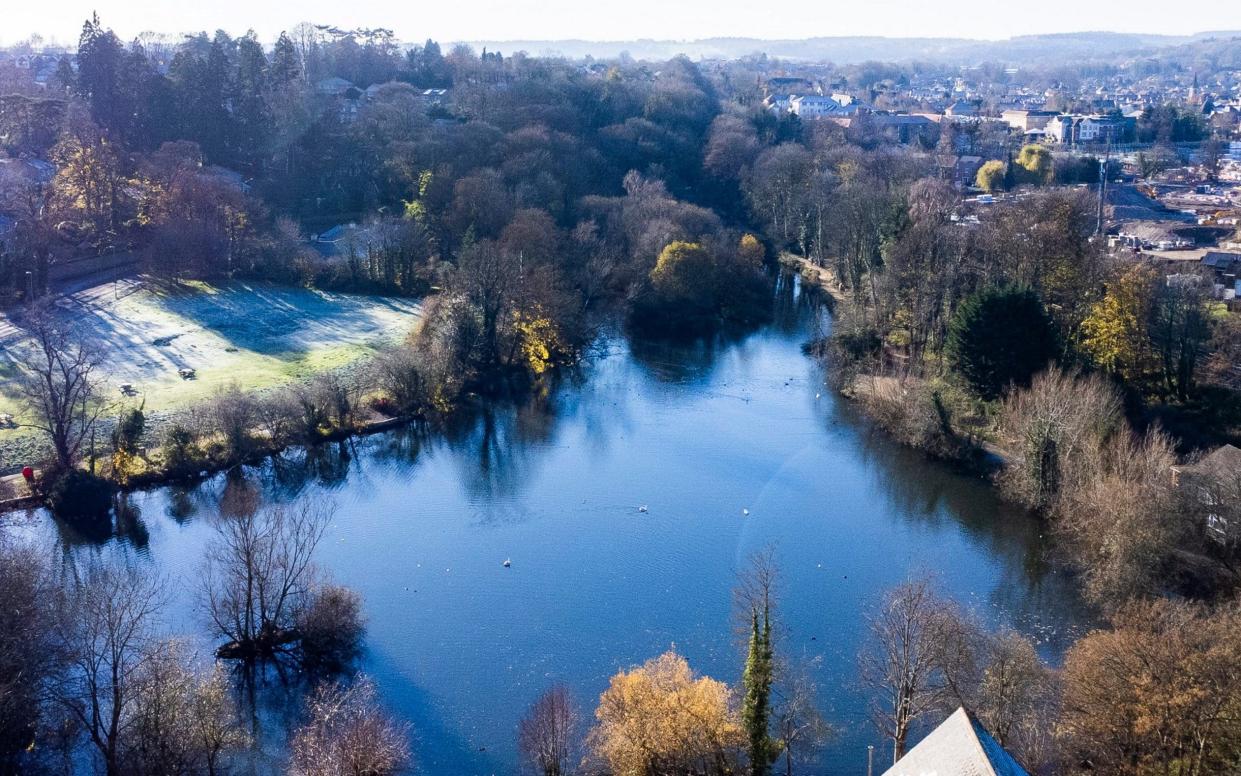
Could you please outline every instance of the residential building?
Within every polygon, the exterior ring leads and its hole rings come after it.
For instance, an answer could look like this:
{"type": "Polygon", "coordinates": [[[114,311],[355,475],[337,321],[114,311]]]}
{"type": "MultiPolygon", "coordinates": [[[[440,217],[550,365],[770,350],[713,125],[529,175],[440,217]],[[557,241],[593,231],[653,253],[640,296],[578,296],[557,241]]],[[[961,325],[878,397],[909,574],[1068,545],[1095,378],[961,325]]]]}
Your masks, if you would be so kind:
{"type": "Polygon", "coordinates": [[[1135,123],[1134,119],[1125,116],[1105,115],[1076,116],[1070,115],[1060,115],[1052,118],[1045,125],[1045,137],[1057,143],[1066,145],[1089,144],[1116,144],[1125,142],[1132,133],[1135,123]]]}
{"type": "Polygon", "coordinates": [[[1201,266],[1214,272],[1216,282],[1232,287],[1241,272],[1241,252],[1235,252],[1212,250],[1208,250],[1202,257],[1200,262],[1201,266]]]}
{"type": "Polygon", "coordinates": [[[1044,130],[1050,120],[1057,115],[1055,111],[1020,109],[1010,109],[1002,112],[1001,118],[1012,127],[1026,133],[1035,130],[1044,130]]]}
{"type": "Polygon", "coordinates": [[[1224,445],[1195,463],[1173,468],[1173,483],[1179,487],[1192,488],[1197,501],[1201,506],[1201,528],[1209,539],[1228,547],[1235,547],[1241,543],[1241,450],[1232,445],[1224,445]]]}
{"type": "Polygon", "coordinates": [[[965,117],[975,117],[979,115],[978,105],[974,102],[962,100],[957,100],[945,109],[944,114],[948,116],[965,117]]]}
{"type": "Polygon", "coordinates": [[[882,776],[930,776],[936,774],[943,776],[1029,776],[1028,772],[997,742],[975,717],[963,708],[958,709],[885,772],[882,776]]]}
{"type": "Polygon", "coordinates": [[[798,95],[790,99],[790,112],[805,120],[812,120],[842,114],[842,105],[829,97],[814,95],[798,95]]]}

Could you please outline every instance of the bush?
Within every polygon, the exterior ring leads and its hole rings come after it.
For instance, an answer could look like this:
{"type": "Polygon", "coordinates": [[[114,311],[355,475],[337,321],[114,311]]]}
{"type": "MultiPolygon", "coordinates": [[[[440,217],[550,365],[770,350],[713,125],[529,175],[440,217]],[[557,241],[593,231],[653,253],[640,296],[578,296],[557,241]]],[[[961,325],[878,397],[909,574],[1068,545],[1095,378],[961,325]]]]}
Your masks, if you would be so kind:
{"type": "Polygon", "coordinates": [[[1033,375],[1042,370],[1055,355],[1057,339],[1053,323],[1039,298],[1032,290],[1011,286],[986,289],[969,297],[961,304],[950,325],[946,346],[947,354],[953,367],[982,399],[995,400],[1012,385],[1028,386],[1033,375]]]}
{"type": "Polygon", "coordinates": [[[296,615],[296,628],[299,635],[303,666],[309,670],[339,672],[347,668],[360,652],[364,626],[361,610],[361,597],[355,592],[342,586],[326,585],[314,592],[308,605],[296,615]]]}
{"type": "Polygon", "coordinates": [[[894,379],[881,379],[871,381],[867,390],[858,392],[858,397],[867,409],[867,415],[902,444],[924,451],[934,457],[957,461],[970,457],[975,452],[971,440],[959,438],[952,428],[951,412],[940,390],[925,382],[916,380],[900,383],[894,379]]]}
{"type": "Polygon", "coordinates": [[[166,471],[175,472],[184,471],[193,464],[194,458],[192,449],[194,442],[194,435],[184,426],[174,424],[166,431],[163,448],[165,467],[166,471]]]}
{"type": "Polygon", "coordinates": [[[204,410],[207,426],[220,436],[224,446],[224,455],[230,460],[234,461],[243,459],[251,452],[254,442],[252,431],[259,416],[258,404],[254,396],[241,390],[235,383],[222,389],[209,401],[204,410]]]}
{"type": "Polygon", "coordinates": [[[112,443],[115,451],[131,454],[136,452],[145,428],[145,417],[142,406],[122,413],[112,435],[112,443]]]}
{"type": "Polygon", "coordinates": [[[47,502],[52,511],[59,516],[72,519],[105,519],[111,506],[112,485],[104,479],[85,471],[74,469],[55,476],[47,492],[47,502]]]}

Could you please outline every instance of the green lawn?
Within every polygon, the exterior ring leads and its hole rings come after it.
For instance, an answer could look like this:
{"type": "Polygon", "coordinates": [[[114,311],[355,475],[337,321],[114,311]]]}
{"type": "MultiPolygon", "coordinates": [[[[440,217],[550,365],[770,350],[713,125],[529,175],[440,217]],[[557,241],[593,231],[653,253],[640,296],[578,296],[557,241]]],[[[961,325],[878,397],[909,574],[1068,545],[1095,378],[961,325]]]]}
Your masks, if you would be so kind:
{"type": "MultiPolygon", "coordinates": [[[[340,294],[263,284],[234,282],[217,285],[194,283],[174,285],[131,281],[97,287],[58,301],[59,313],[84,336],[95,339],[104,354],[103,373],[107,394],[121,400],[120,384],[130,382],[139,393],[131,401],[144,401],[149,411],[177,410],[210,396],[222,386],[235,382],[246,390],[270,387],[350,364],[386,342],[397,341],[411,330],[420,315],[420,304],[408,299],[340,294]],[[183,380],[177,372],[183,367],[197,370],[195,380],[183,380]]],[[[12,392],[17,359],[28,344],[10,326],[0,343],[0,413],[22,414],[12,392]]],[[[0,439],[27,431],[0,431],[0,439]]]]}

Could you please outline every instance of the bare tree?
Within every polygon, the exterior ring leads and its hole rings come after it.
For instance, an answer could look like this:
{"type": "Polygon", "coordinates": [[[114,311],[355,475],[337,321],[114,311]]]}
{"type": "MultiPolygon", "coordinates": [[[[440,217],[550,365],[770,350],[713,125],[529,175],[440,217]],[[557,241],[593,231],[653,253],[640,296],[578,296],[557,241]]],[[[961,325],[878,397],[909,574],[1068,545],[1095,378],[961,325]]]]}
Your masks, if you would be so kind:
{"type": "Polygon", "coordinates": [[[55,697],[84,731],[99,757],[108,776],[119,776],[125,772],[121,758],[124,739],[132,733],[141,680],[154,654],[156,619],[165,602],[162,580],[134,569],[109,566],[97,566],[90,569],[82,583],[68,594],[59,617],[58,636],[66,652],[66,668],[64,676],[54,689],[55,697]]]}
{"type": "Polygon", "coordinates": [[[207,548],[203,589],[206,612],[218,635],[230,640],[219,650],[221,656],[244,658],[272,657],[296,640],[295,622],[298,609],[307,603],[313,587],[312,555],[331,517],[331,509],[306,502],[290,507],[279,505],[219,521],[216,537],[207,548]]]}
{"type": "Polygon", "coordinates": [[[71,469],[79,459],[82,446],[91,435],[99,418],[108,407],[100,400],[97,370],[102,358],[93,346],[73,336],[66,325],[55,320],[47,309],[34,310],[27,318],[29,332],[34,340],[31,352],[20,362],[25,374],[16,386],[30,413],[28,425],[45,433],[49,438],[59,467],[63,470],[71,469]]]}
{"type": "Polygon", "coordinates": [[[18,773],[28,766],[44,715],[41,701],[55,667],[52,607],[54,592],[47,565],[33,547],[17,543],[0,534],[0,596],[3,600],[0,610],[0,773],[18,773]]]}
{"type": "Polygon", "coordinates": [[[777,604],[777,596],[779,584],[779,571],[773,548],[768,547],[751,555],[745,567],[737,573],[737,581],[732,592],[734,605],[733,618],[733,631],[739,646],[744,648],[750,637],[753,616],[757,615],[761,620],[764,616],[771,619],[777,604]]]}
{"type": "Polygon", "coordinates": [[[253,430],[258,419],[258,402],[253,395],[242,390],[235,382],[219,389],[211,399],[199,410],[206,426],[221,437],[225,444],[228,455],[234,460],[243,458],[251,451],[253,443],[253,430]]]}
{"type": "Polygon", "coordinates": [[[834,731],[819,711],[815,683],[810,671],[821,658],[815,658],[814,661],[806,661],[795,667],[787,667],[781,672],[782,680],[775,688],[774,726],[783,746],[784,773],[788,776],[792,776],[799,765],[810,762],[832,736],[834,731]]]}
{"type": "Polygon", "coordinates": [[[291,760],[287,772],[289,776],[323,776],[327,774],[358,776],[393,776],[408,767],[410,759],[408,726],[395,720],[380,707],[374,683],[364,678],[360,678],[349,687],[333,684],[325,684],[315,691],[307,704],[307,722],[294,733],[291,744],[291,760]]]}
{"type": "Polygon", "coordinates": [[[925,714],[941,707],[945,692],[939,668],[939,658],[942,653],[939,641],[939,621],[941,602],[932,589],[930,581],[924,578],[905,583],[888,592],[878,610],[870,619],[871,646],[860,655],[861,681],[873,691],[872,719],[877,728],[893,741],[893,762],[904,755],[911,726],[925,714]]]}
{"type": "Polygon", "coordinates": [[[566,776],[569,772],[574,743],[574,736],[578,715],[567,688],[562,685],[556,685],[539,697],[519,723],[518,734],[518,746],[525,770],[538,776],[566,776]]]}
{"type": "Polygon", "coordinates": [[[1054,367],[1034,377],[1029,389],[1015,391],[1005,403],[1000,424],[1013,453],[1013,462],[1002,475],[1001,486],[1012,497],[1032,507],[1052,508],[1062,491],[1072,491],[1080,482],[1089,481],[1094,473],[1086,471],[1085,461],[1093,459],[1103,440],[1117,429],[1121,422],[1122,401],[1118,392],[1105,378],[1095,375],[1086,377],[1054,367]]]}
{"type": "Polygon", "coordinates": [[[1058,687],[1057,676],[1039,657],[1032,642],[1015,631],[1005,630],[989,638],[987,648],[987,664],[982,673],[972,707],[988,731],[1032,772],[1042,772],[1054,754],[1053,725],[1058,687]]]}
{"type": "Polygon", "coordinates": [[[222,773],[226,754],[245,745],[249,740],[239,724],[235,706],[231,699],[228,679],[219,665],[205,671],[196,665],[182,643],[174,641],[156,644],[136,683],[136,698],[122,746],[122,759],[126,773],[135,776],[215,776],[222,773]]]}
{"type": "Polygon", "coordinates": [[[1172,439],[1156,428],[1140,436],[1125,427],[1106,441],[1097,458],[1084,467],[1089,476],[1078,487],[1063,495],[1056,511],[1057,530],[1064,535],[1068,552],[1083,570],[1086,594],[1096,602],[1117,605],[1134,597],[1159,592],[1175,562],[1177,550],[1188,544],[1193,525],[1178,508],[1171,480],[1171,468],[1177,462],[1172,439]]]}

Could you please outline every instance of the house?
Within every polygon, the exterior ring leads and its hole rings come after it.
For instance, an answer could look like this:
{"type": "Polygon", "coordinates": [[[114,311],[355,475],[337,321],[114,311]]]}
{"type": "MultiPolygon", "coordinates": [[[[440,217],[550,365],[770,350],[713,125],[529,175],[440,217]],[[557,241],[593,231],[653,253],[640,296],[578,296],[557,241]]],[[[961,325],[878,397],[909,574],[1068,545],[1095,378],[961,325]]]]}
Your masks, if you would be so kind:
{"type": "Polygon", "coordinates": [[[55,166],[49,162],[35,158],[29,159],[0,159],[0,183],[17,184],[43,185],[48,183],[54,178],[56,171],[55,166]]]}
{"type": "Polygon", "coordinates": [[[1028,772],[996,741],[974,716],[963,708],[959,708],[882,775],[885,776],[1029,776],[1028,772]]]}
{"type": "Polygon", "coordinates": [[[336,225],[312,238],[313,247],[324,257],[329,258],[347,255],[357,249],[359,243],[364,236],[363,228],[354,223],[336,225]]]}
{"type": "Polygon", "coordinates": [[[1208,250],[1202,257],[1200,261],[1201,266],[1214,272],[1217,282],[1231,286],[1241,271],[1241,253],[1235,252],[1212,250],[1208,250]]]}
{"type": "Polygon", "coordinates": [[[339,77],[331,77],[320,81],[315,85],[315,89],[319,94],[327,96],[343,96],[346,92],[354,87],[350,81],[339,77]]]}
{"type": "Polygon", "coordinates": [[[877,113],[870,116],[868,121],[869,125],[882,134],[887,135],[901,143],[909,143],[915,140],[933,138],[936,130],[936,122],[923,115],[877,113]]]}
{"type": "Polygon", "coordinates": [[[1178,487],[1193,488],[1196,492],[1197,500],[1203,509],[1202,527],[1207,537],[1227,547],[1241,546],[1241,450],[1232,445],[1224,445],[1193,464],[1173,468],[1173,483],[1178,487]]]}
{"type": "Polygon", "coordinates": [[[1080,122],[1080,128],[1078,134],[1079,141],[1085,143],[1109,143],[1114,144],[1123,142],[1130,133],[1133,125],[1130,120],[1122,116],[1102,115],[1084,116],[1080,122]]]}
{"type": "Polygon", "coordinates": [[[1081,143],[1114,144],[1124,142],[1132,133],[1135,123],[1133,119],[1124,116],[1104,115],[1074,116],[1066,115],[1052,117],[1047,123],[1045,129],[1045,136],[1060,144],[1075,145],[1081,143]]]}
{"type": "Polygon", "coordinates": [[[975,117],[979,115],[978,105],[972,102],[961,100],[957,100],[945,109],[944,114],[948,116],[961,117],[975,117]]]}
{"type": "Polygon", "coordinates": [[[791,102],[794,96],[786,93],[774,93],[767,96],[764,100],[763,104],[769,110],[779,115],[785,114],[791,111],[791,102]]]}
{"type": "Polygon", "coordinates": [[[782,93],[789,94],[816,92],[815,85],[808,79],[803,77],[789,76],[776,76],[768,79],[766,83],[766,89],[769,94],[782,93]]]}
{"type": "Polygon", "coordinates": [[[1053,111],[1041,110],[1009,109],[1002,112],[1001,117],[1008,125],[1025,133],[1029,133],[1036,130],[1044,130],[1050,120],[1058,115],[1053,111]]]}
{"type": "Polygon", "coordinates": [[[798,95],[790,99],[790,111],[804,120],[813,120],[828,116],[841,114],[843,106],[829,97],[814,95],[798,95]]]}
{"type": "Polygon", "coordinates": [[[1072,116],[1064,115],[1058,115],[1050,118],[1044,127],[1045,137],[1053,142],[1061,144],[1071,144],[1075,142],[1075,122],[1072,116]]]}
{"type": "Polygon", "coordinates": [[[971,155],[962,155],[957,158],[954,165],[953,176],[956,187],[962,189],[974,185],[979,170],[985,161],[981,156],[971,155]]]}

